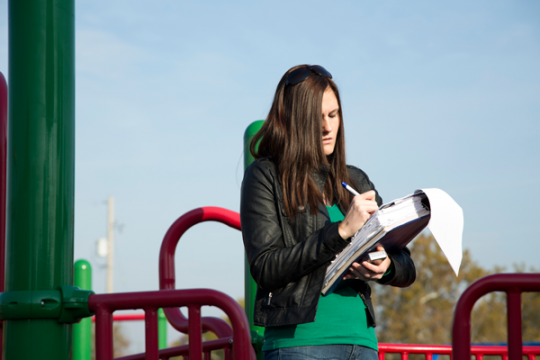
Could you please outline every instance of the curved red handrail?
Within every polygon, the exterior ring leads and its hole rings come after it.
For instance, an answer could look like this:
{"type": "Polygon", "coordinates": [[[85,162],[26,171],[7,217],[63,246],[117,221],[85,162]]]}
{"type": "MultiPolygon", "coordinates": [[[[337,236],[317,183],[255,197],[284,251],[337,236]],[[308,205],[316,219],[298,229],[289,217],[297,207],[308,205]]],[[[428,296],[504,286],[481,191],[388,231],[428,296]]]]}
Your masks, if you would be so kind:
{"type": "MultiPolygon", "coordinates": [[[[240,219],[239,213],[226,209],[218,207],[201,207],[188,212],[176,220],[170,227],[165,235],[161,246],[159,260],[159,284],[161,290],[168,290],[175,289],[175,268],[174,257],[177,245],[183,234],[191,227],[199,223],[207,221],[214,221],[222,223],[238,230],[241,230],[240,219]]],[[[230,327],[224,320],[214,317],[202,317],[202,324],[203,331],[212,331],[219,337],[226,337],[232,335],[230,327]]],[[[188,320],[181,312],[179,308],[164,308],[165,315],[172,326],[179,331],[185,334],[188,334],[188,320]]]]}
{"type": "Polygon", "coordinates": [[[521,292],[540,292],[540,274],[495,274],[483,278],[470,285],[461,296],[457,304],[455,309],[452,327],[452,354],[454,359],[470,359],[471,349],[470,321],[472,309],[475,303],[479,298],[488,293],[499,291],[507,293],[507,314],[508,354],[510,360],[522,359],[521,303],[521,292]]]}
{"type": "MultiPolygon", "coordinates": [[[[252,349],[247,318],[243,310],[237,302],[226,294],[210,289],[191,289],[187,290],[176,290],[105,294],[91,295],[88,300],[88,308],[96,314],[96,357],[101,360],[112,360],[113,351],[112,324],[112,315],[115,310],[144,309],[145,314],[146,347],[145,360],[158,360],[158,309],[188,306],[190,328],[188,332],[189,336],[189,358],[196,360],[200,359],[203,350],[202,335],[202,323],[199,309],[203,306],[215,306],[224,311],[229,318],[234,330],[232,334],[233,354],[234,358],[239,360],[252,358],[254,353],[252,349]]],[[[230,336],[227,340],[231,340],[230,336]]]]}

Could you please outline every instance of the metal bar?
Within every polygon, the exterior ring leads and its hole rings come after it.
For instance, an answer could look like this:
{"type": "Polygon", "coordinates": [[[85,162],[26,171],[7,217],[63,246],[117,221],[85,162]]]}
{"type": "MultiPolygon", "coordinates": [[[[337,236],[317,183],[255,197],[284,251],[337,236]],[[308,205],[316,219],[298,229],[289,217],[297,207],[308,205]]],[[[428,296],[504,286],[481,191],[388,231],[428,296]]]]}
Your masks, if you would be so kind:
{"type": "MultiPolygon", "coordinates": [[[[229,339],[225,337],[224,339],[220,339],[208,341],[202,343],[202,348],[204,353],[210,353],[211,351],[223,349],[223,350],[230,349],[229,339]]],[[[187,355],[189,352],[189,344],[176,347],[166,348],[168,349],[159,350],[159,357],[163,360],[167,358],[187,355]]],[[[121,357],[114,360],[145,360],[146,353],[135,354],[121,357]]]]}
{"type": "Polygon", "coordinates": [[[201,315],[201,311],[200,306],[194,305],[190,305],[188,308],[189,332],[189,356],[194,360],[202,360],[202,332],[201,315]]]}
{"type": "MultiPolygon", "coordinates": [[[[249,330],[246,315],[238,303],[228,295],[214,290],[206,289],[191,289],[186,290],[152,291],[146,292],[124,293],[91,295],[88,300],[88,306],[91,311],[97,312],[101,308],[107,308],[109,311],[155,307],[169,308],[195,305],[200,306],[214,306],[219,308],[224,311],[231,321],[233,330],[233,353],[236,360],[248,359],[255,355],[251,346],[249,330]]],[[[97,320],[96,325],[100,319],[99,313],[96,313],[97,320]]],[[[230,338],[220,339],[220,341],[228,341],[230,338]]],[[[200,358],[202,354],[202,349],[198,357],[200,358]]],[[[112,314],[110,320],[112,325],[112,314]]]]}
{"type": "Polygon", "coordinates": [[[96,343],[96,360],[113,360],[113,328],[112,315],[111,311],[104,307],[105,306],[100,306],[93,310],[96,314],[96,325],[95,329],[96,333],[95,337],[96,343]]]}
{"type": "Polygon", "coordinates": [[[145,311],[146,318],[145,319],[146,349],[146,360],[159,360],[158,352],[159,348],[158,343],[158,315],[157,308],[146,308],[145,311]]]}
{"type": "Polygon", "coordinates": [[[508,354],[510,360],[522,360],[522,325],[521,302],[521,293],[517,287],[515,290],[507,292],[507,325],[508,329],[507,333],[508,343],[508,354]]]}
{"type": "MultiPolygon", "coordinates": [[[[6,259],[6,291],[56,290],[58,286],[73,285],[74,176],[75,124],[75,81],[74,0],[10,0],[8,7],[9,28],[8,33],[9,79],[8,176],[7,247],[9,253],[6,259]]],[[[60,324],[54,319],[34,319],[26,321],[6,321],[4,331],[4,356],[6,360],[18,360],[35,359],[37,350],[41,360],[66,359],[71,358],[72,346],[72,325],[60,324]],[[27,345],[31,338],[32,346],[27,345]]]]}
{"type": "MultiPolygon", "coordinates": [[[[5,288],[5,242],[6,220],[6,185],[7,163],[7,122],[8,92],[7,83],[3,74],[0,71],[0,292],[4,292],[5,288]]],[[[2,357],[3,347],[2,343],[3,333],[3,322],[0,320],[0,360],[2,357]]]]}
{"type": "MultiPolygon", "coordinates": [[[[522,292],[540,292],[540,274],[497,274],[485,277],[475,282],[467,288],[458,301],[454,314],[452,329],[452,341],[453,349],[452,354],[455,359],[469,359],[471,355],[470,321],[472,309],[475,303],[479,298],[488,293],[498,291],[511,292],[518,289],[522,292]]],[[[509,327],[515,323],[508,322],[508,333],[517,329],[509,327]]]]}
{"type": "MultiPolygon", "coordinates": [[[[188,212],[175,221],[168,230],[162,242],[159,261],[160,289],[165,290],[175,289],[175,265],[174,261],[176,248],[181,236],[191,227],[199,223],[207,221],[217,221],[239,230],[241,229],[239,213],[217,207],[202,207],[188,212]]],[[[231,336],[232,334],[230,327],[224,320],[214,317],[203,317],[202,320],[203,331],[213,331],[219,338],[231,336]]],[[[164,310],[170,324],[177,330],[185,334],[188,334],[188,321],[178,308],[166,308],[164,310]]]]}
{"type": "Polygon", "coordinates": [[[167,348],[167,319],[163,310],[163,309],[160,308],[158,312],[158,323],[159,345],[159,349],[163,349],[167,348]]]}
{"type": "MultiPolygon", "coordinates": [[[[138,321],[145,320],[145,315],[144,313],[142,314],[121,314],[113,315],[113,321],[138,321]]],[[[94,315],[91,319],[92,322],[95,322],[96,319],[94,315]]]]}
{"type": "MultiPolygon", "coordinates": [[[[406,351],[409,354],[423,354],[427,356],[427,354],[449,355],[452,356],[452,347],[448,345],[428,345],[406,344],[395,344],[379,343],[379,359],[382,360],[387,353],[392,353],[401,354],[406,351]]],[[[508,351],[507,346],[485,346],[473,345],[471,348],[471,354],[474,356],[496,356],[507,357],[508,351]]],[[[523,356],[529,356],[540,355],[540,346],[523,346],[523,356]]]]}
{"type": "MultiPolygon", "coordinates": [[[[91,360],[91,341],[92,329],[91,331],[92,322],[92,318],[84,318],[77,324],[73,324],[73,360],[91,360]]],[[[92,269],[90,263],[85,260],[78,260],[74,265],[74,285],[84,290],[92,290],[92,269]]]]}

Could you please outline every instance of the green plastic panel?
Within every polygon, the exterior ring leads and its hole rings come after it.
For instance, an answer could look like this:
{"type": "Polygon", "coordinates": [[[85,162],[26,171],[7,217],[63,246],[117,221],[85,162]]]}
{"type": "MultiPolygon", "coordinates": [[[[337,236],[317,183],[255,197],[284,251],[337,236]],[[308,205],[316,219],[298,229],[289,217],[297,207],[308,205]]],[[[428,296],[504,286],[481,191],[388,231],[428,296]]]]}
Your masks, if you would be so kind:
{"type": "MultiPolygon", "coordinates": [[[[264,329],[265,328],[253,325],[254,304],[257,288],[257,286],[250,273],[249,264],[246,258],[245,261],[245,310],[250,326],[252,342],[257,354],[257,359],[262,359],[262,352],[261,350],[263,342],[264,333],[264,329]]],[[[244,134],[244,170],[255,160],[249,151],[249,146],[252,139],[262,126],[265,120],[258,120],[250,124],[247,128],[244,134]]]]}

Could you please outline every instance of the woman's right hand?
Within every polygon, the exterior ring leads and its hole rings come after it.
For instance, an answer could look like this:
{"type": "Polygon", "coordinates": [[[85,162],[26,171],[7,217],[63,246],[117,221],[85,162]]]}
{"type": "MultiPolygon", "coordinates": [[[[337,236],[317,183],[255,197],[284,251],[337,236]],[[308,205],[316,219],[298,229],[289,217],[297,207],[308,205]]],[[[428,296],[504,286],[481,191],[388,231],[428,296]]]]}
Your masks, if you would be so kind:
{"type": "Polygon", "coordinates": [[[355,196],[351,202],[350,206],[344,219],[339,226],[338,230],[341,237],[345,239],[352,237],[365,223],[378,208],[378,206],[375,200],[375,191],[371,190],[362,194],[355,196]]]}

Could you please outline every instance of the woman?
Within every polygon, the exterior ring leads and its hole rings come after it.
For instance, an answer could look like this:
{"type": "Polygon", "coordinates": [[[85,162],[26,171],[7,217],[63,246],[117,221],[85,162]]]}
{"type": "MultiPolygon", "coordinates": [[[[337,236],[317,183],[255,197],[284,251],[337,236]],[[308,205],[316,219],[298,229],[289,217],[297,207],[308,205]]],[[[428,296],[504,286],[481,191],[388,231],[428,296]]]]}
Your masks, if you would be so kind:
{"type": "Polygon", "coordinates": [[[339,93],[330,73],[321,66],[300,65],[287,71],[278,84],[273,103],[266,121],[251,143],[250,150],[256,160],[246,171],[241,190],[241,218],[243,238],[252,276],[258,285],[254,314],[254,324],[265,327],[265,340],[263,348],[265,359],[337,359],[377,359],[377,342],[374,331],[375,319],[368,281],[374,280],[382,284],[404,287],[414,283],[415,269],[408,250],[389,253],[387,258],[377,263],[362,262],[354,263],[338,288],[327,296],[320,296],[327,265],[349,244],[351,236],[358,231],[381,204],[382,200],[367,176],[361,169],[346,165],[343,119],[339,93]],[[362,195],[352,196],[341,186],[341,182],[347,182],[362,195]]]}

